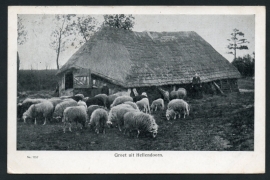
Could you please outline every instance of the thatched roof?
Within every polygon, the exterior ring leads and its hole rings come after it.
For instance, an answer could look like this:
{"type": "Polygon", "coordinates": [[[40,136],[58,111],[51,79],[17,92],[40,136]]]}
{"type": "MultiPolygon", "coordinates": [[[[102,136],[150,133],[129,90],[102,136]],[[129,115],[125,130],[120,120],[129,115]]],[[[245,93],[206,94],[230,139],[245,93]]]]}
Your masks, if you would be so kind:
{"type": "Polygon", "coordinates": [[[220,79],[235,78],[240,78],[240,74],[236,68],[232,65],[208,43],[195,32],[191,31],[187,32],[133,32],[128,30],[118,29],[108,27],[102,29],[93,36],[90,41],[86,42],[68,61],[59,71],[58,75],[69,69],[76,68],[87,68],[91,69],[91,73],[98,75],[111,81],[116,84],[126,87],[154,86],[174,84],[183,84],[190,83],[196,71],[201,78],[202,82],[207,82],[220,79]]]}

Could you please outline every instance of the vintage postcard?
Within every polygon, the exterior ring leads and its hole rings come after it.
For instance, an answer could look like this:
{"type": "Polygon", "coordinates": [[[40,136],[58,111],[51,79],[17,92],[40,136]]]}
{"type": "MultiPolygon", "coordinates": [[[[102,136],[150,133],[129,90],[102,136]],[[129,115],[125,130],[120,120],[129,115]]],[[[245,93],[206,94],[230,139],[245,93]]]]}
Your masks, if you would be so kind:
{"type": "Polygon", "coordinates": [[[252,174],[265,172],[265,49],[266,42],[265,31],[266,26],[265,7],[261,6],[186,7],[150,6],[145,7],[95,6],[9,6],[8,11],[8,161],[7,168],[9,174],[54,174],[63,173],[72,174],[81,173],[86,174],[153,173],[172,174],[191,173],[237,173],[252,174]]]}

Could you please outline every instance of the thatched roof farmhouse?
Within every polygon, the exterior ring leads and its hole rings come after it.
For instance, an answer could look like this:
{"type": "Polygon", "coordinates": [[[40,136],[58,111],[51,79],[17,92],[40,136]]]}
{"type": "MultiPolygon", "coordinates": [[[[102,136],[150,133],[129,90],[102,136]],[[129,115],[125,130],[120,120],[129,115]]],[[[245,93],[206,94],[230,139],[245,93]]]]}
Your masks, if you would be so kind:
{"type": "Polygon", "coordinates": [[[196,71],[201,78],[202,82],[206,83],[214,81],[229,80],[240,78],[240,74],[236,68],[232,65],[209,44],[195,32],[191,31],[185,32],[137,32],[121,29],[106,27],[100,30],[73,55],[62,67],[57,74],[60,78],[60,90],[62,93],[68,89],[90,88],[96,87],[96,81],[103,81],[115,86],[125,88],[134,88],[175,85],[188,84],[190,83],[196,71]],[[67,84],[68,79],[73,80],[70,84],[67,84]]]}

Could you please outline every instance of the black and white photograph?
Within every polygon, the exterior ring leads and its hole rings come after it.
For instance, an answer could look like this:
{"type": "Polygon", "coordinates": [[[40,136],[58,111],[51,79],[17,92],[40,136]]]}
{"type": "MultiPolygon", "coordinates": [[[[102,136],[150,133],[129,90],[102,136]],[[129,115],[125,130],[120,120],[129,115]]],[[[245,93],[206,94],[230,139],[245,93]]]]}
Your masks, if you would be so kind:
{"type": "MultiPolygon", "coordinates": [[[[73,7],[30,7],[9,7],[9,32],[13,34],[9,44],[9,68],[13,69],[8,73],[15,81],[9,80],[9,107],[8,140],[9,144],[8,149],[15,153],[26,153],[23,158],[29,166],[37,166],[37,171],[29,169],[30,173],[60,173],[66,171],[58,171],[43,163],[38,167],[37,163],[45,159],[47,153],[62,159],[64,155],[75,156],[69,159],[65,156],[64,161],[74,161],[94,158],[98,161],[105,162],[115,161],[115,167],[109,170],[95,170],[102,167],[101,163],[93,169],[90,163],[85,165],[85,169],[71,171],[67,173],[119,173],[123,172],[128,173],[165,173],[206,172],[210,173],[251,172],[263,172],[264,168],[264,108],[264,73],[265,57],[264,53],[265,39],[263,34],[257,35],[258,31],[264,32],[265,22],[265,12],[263,7],[239,7],[239,13],[236,8],[217,7],[201,8],[203,13],[199,13],[200,8],[163,8],[164,12],[156,6],[151,13],[147,8],[131,7],[119,8],[102,7],[98,10],[93,7],[73,7]],[[168,161],[172,160],[172,165],[180,163],[182,157],[182,166],[188,163],[196,163],[196,152],[203,162],[217,167],[211,171],[206,166],[184,172],[175,167],[170,171],[166,168],[160,171],[168,161]],[[230,160],[237,157],[242,160],[241,153],[257,158],[254,164],[243,170],[240,163],[229,170],[230,160]],[[143,171],[131,169],[146,161],[157,165],[143,171]],[[221,162],[225,169],[214,164],[227,157],[228,162],[221,162]],[[124,166],[129,162],[134,162],[134,166],[124,166]],[[260,49],[256,45],[260,42],[264,43],[260,49]],[[263,21],[260,25],[256,24],[258,18],[263,21]],[[75,160],[79,153],[80,158],[75,160]]],[[[14,168],[10,168],[10,173],[24,173],[29,172],[17,169],[27,169],[15,163],[14,168]]],[[[241,162],[245,165],[251,161],[241,162]]],[[[56,161],[55,166],[62,163],[56,161]]]]}

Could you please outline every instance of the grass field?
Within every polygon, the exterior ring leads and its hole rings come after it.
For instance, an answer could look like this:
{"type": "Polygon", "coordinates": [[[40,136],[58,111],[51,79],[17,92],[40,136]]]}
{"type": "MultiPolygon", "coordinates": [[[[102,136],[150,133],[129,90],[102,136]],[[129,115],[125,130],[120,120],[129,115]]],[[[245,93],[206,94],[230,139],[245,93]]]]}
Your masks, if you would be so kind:
{"type": "MultiPolygon", "coordinates": [[[[131,136],[125,135],[116,128],[111,129],[107,129],[106,134],[96,134],[88,128],[84,129],[76,129],[73,124],[73,132],[67,131],[64,135],[62,123],[52,122],[43,126],[41,121],[35,126],[31,121],[25,124],[21,121],[17,121],[17,149],[20,150],[166,150],[187,151],[191,150],[214,151],[218,150],[241,151],[246,150],[250,151],[254,150],[254,92],[246,93],[231,93],[226,96],[213,95],[204,95],[203,99],[189,99],[185,100],[191,105],[190,117],[167,121],[165,115],[165,110],[154,113],[153,114],[159,127],[158,134],[155,139],[151,138],[148,134],[143,134],[138,138],[136,138],[136,132],[132,133],[131,136]]],[[[238,84],[240,89],[251,89],[254,85],[253,79],[241,79],[238,84]]]]}

